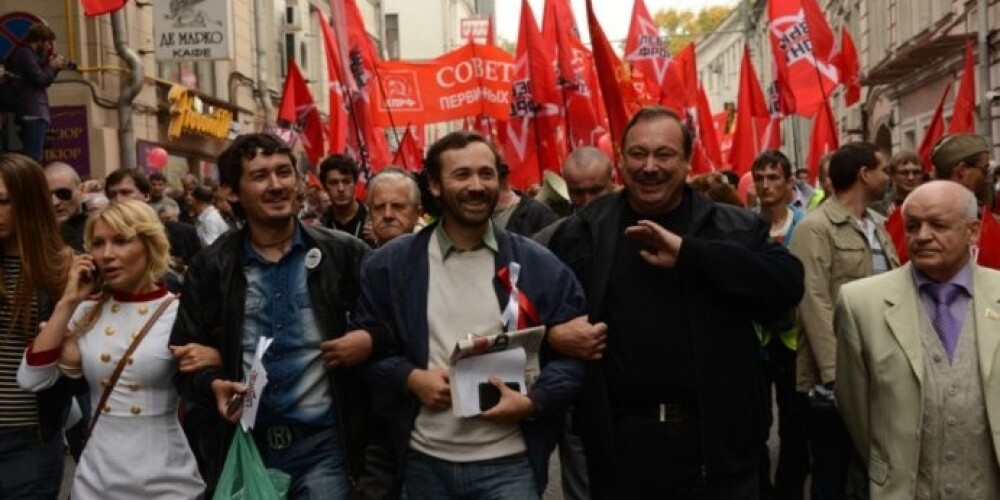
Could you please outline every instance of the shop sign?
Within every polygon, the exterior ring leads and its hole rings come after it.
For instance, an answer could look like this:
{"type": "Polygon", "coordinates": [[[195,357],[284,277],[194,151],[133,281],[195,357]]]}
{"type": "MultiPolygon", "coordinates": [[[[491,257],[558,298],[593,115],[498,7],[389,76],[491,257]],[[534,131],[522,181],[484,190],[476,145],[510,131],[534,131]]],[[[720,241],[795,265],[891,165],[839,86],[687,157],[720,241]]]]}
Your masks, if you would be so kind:
{"type": "Polygon", "coordinates": [[[47,132],[46,146],[43,152],[44,165],[57,161],[71,165],[82,178],[90,175],[89,129],[86,106],[55,106],[50,108],[51,124],[47,132]]]}
{"type": "Polygon", "coordinates": [[[205,108],[201,100],[188,89],[181,86],[174,86],[168,93],[171,117],[168,129],[168,136],[172,139],[177,139],[184,133],[190,133],[208,136],[221,140],[227,139],[234,116],[232,112],[221,107],[215,107],[208,112],[204,112],[205,108]]]}
{"type": "Polygon", "coordinates": [[[203,0],[199,2],[158,0],[152,3],[154,7],[154,34],[157,61],[188,61],[233,59],[232,15],[231,0],[203,0]]]}

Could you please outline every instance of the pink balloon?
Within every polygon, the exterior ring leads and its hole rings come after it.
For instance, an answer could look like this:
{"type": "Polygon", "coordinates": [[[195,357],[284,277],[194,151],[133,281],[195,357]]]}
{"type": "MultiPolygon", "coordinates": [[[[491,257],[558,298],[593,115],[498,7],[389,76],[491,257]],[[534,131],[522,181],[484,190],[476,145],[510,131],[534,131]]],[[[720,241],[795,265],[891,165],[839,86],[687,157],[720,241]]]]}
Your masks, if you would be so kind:
{"type": "Polygon", "coordinates": [[[156,170],[160,170],[168,163],[168,153],[163,147],[154,147],[148,150],[146,158],[146,164],[156,170]]]}
{"type": "Polygon", "coordinates": [[[754,185],[754,181],[751,172],[746,172],[740,179],[737,191],[739,196],[745,207],[748,202],[748,192],[754,185]]]}

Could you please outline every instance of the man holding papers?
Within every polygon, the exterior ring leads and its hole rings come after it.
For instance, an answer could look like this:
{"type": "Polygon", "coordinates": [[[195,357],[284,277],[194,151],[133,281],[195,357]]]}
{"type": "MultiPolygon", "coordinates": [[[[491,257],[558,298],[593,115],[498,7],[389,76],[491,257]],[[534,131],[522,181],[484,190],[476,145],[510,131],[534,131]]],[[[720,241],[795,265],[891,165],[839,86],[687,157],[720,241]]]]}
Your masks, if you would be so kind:
{"type": "MultiPolygon", "coordinates": [[[[498,198],[498,156],[492,145],[476,133],[458,132],[447,135],[429,148],[425,166],[433,194],[442,201],[443,219],[416,234],[397,238],[368,258],[362,268],[362,291],[355,322],[362,325],[384,323],[393,331],[397,351],[370,364],[369,373],[376,413],[389,421],[393,449],[408,497],[415,500],[449,498],[539,498],[547,479],[547,461],[558,436],[562,411],[581,389],[583,364],[551,352],[544,343],[541,348],[541,369],[533,385],[526,387],[518,381],[488,375],[476,392],[462,392],[477,398],[476,407],[498,401],[479,415],[464,417],[452,409],[451,358],[458,343],[508,332],[511,338],[505,351],[464,358],[459,363],[508,363],[517,348],[514,332],[536,325],[560,325],[549,329],[549,338],[568,334],[583,344],[598,346],[603,342],[604,325],[591,325],[580,317],[585,311],[583,291],[569,269],[544,248],[529,240],[493,226],[490,218],[498,198]]],[[[494,336],[489,347],[504,345],[494,336]]]]}

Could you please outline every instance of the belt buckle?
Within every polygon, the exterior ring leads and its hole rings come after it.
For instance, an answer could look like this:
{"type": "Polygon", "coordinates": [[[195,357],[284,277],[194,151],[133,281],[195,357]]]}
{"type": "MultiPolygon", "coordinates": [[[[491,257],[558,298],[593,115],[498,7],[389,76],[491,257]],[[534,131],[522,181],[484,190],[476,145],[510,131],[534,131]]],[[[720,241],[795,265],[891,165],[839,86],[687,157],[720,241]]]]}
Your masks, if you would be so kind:
{"type": "Polygon", "coordinates": [[[290,428],[285,425],[278,425],[267,428],[266,433],[266,440],[269,447],[273,450],[282,450],[288,448],[292,443],[293,439],[293,435],[290,428]]]}
{"type": "Polygon", "coordinates": [[[658,405],[658,420],[661,424],[662,423],[666,422],[666,404],[662,403],[661,403],[659,404],[658,405]]]}

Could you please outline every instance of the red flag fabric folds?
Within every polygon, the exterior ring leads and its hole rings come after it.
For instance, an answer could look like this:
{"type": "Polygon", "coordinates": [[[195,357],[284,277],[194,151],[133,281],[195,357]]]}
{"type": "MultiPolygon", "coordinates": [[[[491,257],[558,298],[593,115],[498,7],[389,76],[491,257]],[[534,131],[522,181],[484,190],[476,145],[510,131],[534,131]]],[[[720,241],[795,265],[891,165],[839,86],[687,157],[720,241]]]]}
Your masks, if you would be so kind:
{"type": "Polygon", "coordinates": [[[114,12],[122,8],[127,2],[127,0],[81,0],[85,16],[96,16],[114,12]]]}
{"type": "Polygon", "coordinates": [[[819,166],[820,158],[824,155],[835,150],[839,147],[836,129],[836,125],[828,103],[824,102],[819,111],[814,118],[807,163],[808,163],[810,183],[815,182],[819,172],[819,166]]]}
{"type": "Polygon", "coordinates": [[[680,74],[675,69],[664,40],[659,33],[659,28],[653,21],[643,0],[635,0],[632,17],[625,47],[624,59],[632,65],[634,79],[637,73],[641,73],[642,86],[652,103],[658,103],[677,112],[680,116],[684,115],[688,106],[687,91],[684,87],[680,74]]]}
{"type": "Polygon", "coordinates": [[[975,68],[976,64],[973,51],[973,42],[970,37],[966,42],[963,72],[954,102],[952,115],[947,134],[967,133],[971,134],[975,133],[975,68]]]}
{"type": "Polygon", "coordinates": [[[750,57],[749,48],[744,46],[740,75],[736,114],[735,130],[728,159],[731,168],[739,175],[747,172],[761,150],[762,140],[766,138],[767,128],[771,120],[768,108],[750,57]]]}
{"type": "Polygon", "coordinates": [[[885,228],[896,250],[901,264],[905,264],[909,260],[906,246],[905,235],[905,229],[901,207],[894,207],[885,222],[885,228]]]}
{"type": "Polygon", "coordinates": [[[815,114],[839,81],[837,67],[829,61],[833,48],[833,33],[815,0],[773,0],[768,2],[769,22],[768,30],[784,113],[811,116],[815,114]]]}
{"type": "Polygon", "coordinates": [[[400,141],[399,145],[391,164],[404,167],[407,171],[416,172],[422,170],[422,153],[416,141],[410,128],[407,128],[400,141]]]}
{"type": "Polygon", "coordinates": [[[329,113],[327,134],[329,141],[329,152],[342,153],[346,150],[347,140],[347,134],[350,124],[348,110],[345,104],[345,99],[346,90],[343,83],[345,77],[340,74],[340,56],[333,31],[328,21],[318,8],[315,12],[318,17],[323,39],[329,84],[328,96],[329,104],[329,113]]]}
{"type": "Polygon", "coordinates": [[[851,106],[860,100],[860,71],[858,55],[852,37],[845,27],[841,27],[841,40],[840,51],[834,58],[840,77],[840,82],[844,84],[845,88],[845,93],[844,97],[846,106],[851,106]]]}
{"type": "Polygon", "coordinates": [[[944,134],[944,128],[943,111],[944,105],[951,88],[951,81],[946,86],[933,115],[918,149],[918,153],[923,164],[925,172],[931,172],[933,169],[933,164],[931,160],[931,153],[934,145],[944,134]]]}
{"type": "Polygon", "coordinates": [[[984,208],[980,235],[978,243],[978,252],[977,263],[982,266],[1000,270],[1000,225],[989,210],[984,208]]]}
{"type": "Polygon", "coordinates": [[[296,63],[292,59],[289,63],[281,101],[279,108],[278,119],[288,122],[300,131],[303,146],[312,165],[318,165],[324,153],[324,141],[323,128],[319,113],[309,89],[296,63]]]}
{"type": "Polygon", "coordinates": [[[623,131],[632,114],[641,107],[631,81],[631,77],[617,57],[594,13],[591,0],[587,0],[586,4],[589,30],[591,37],[595,65],[605,106],[614,151],[619,151],[623,131]]]}

